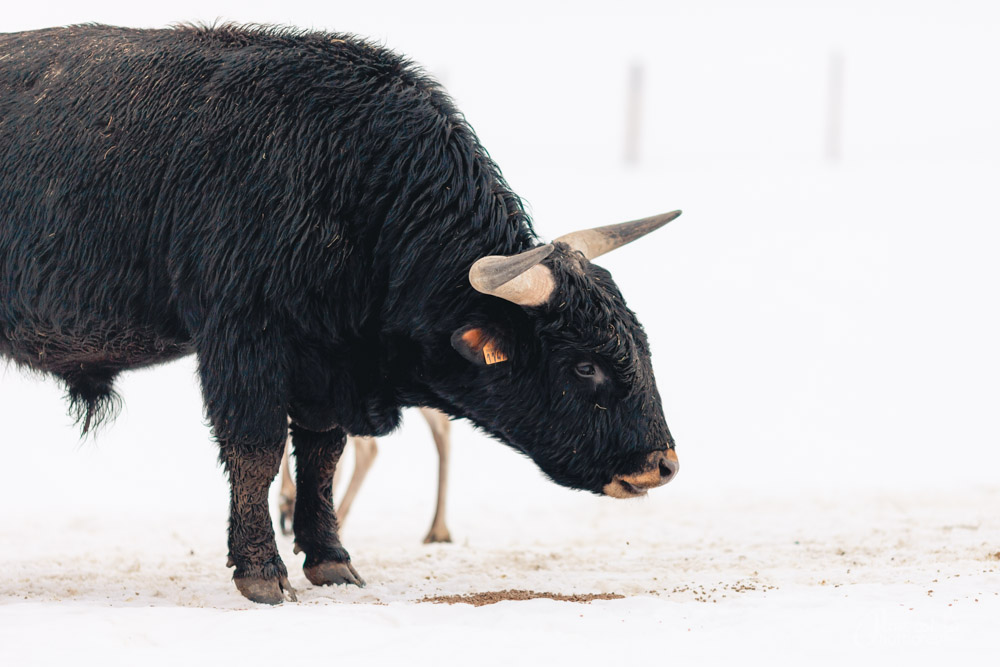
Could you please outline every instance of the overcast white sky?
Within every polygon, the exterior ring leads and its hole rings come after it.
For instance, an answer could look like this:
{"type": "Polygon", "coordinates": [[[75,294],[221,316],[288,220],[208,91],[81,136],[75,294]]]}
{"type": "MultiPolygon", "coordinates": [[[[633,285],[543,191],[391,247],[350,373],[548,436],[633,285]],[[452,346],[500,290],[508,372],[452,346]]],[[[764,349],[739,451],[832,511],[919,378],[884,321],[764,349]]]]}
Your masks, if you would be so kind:
{"type": "Polygon", "coordinates": [[[650,161],[775,157],[806,159],[822,154],[827,105],[827,75],[831,53],[841,52],[845,60],[844,154],[852,158],[993,159],[1000,153],[1000,96],[994,83],[999,53],[1000,7],[991,1],[958,1],[739,2],[735,0],[591,3],[506,2],[502,4],[462,2],[251,2],[179,0],[171,3],[97,2],[20,3],[0,16],[0,30],[11,31],[90,21],[136,26],[164,26],[175,22],[227,20],[286,24],[364,34],[412,56],[444,80],[494,151],[522,150],[541,144],[575,152],[586,142],[590,155],[620,155],[626,66],[637,61],[646,67],[643,154],[650,161]]]}

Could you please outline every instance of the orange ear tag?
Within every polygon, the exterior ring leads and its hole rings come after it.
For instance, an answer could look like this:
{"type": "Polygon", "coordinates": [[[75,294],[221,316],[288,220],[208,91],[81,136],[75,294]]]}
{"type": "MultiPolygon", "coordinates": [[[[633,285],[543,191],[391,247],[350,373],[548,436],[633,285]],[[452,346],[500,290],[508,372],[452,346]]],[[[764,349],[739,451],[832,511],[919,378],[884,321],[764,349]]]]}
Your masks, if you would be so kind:
{"type": "Polygon", "coordinates": [[[491,341],[487,341],[483,347],[483,351],[485,362],[488,366],[494,364],[508,360],[508,357],[500,350],[496,348],[491,341]]]}

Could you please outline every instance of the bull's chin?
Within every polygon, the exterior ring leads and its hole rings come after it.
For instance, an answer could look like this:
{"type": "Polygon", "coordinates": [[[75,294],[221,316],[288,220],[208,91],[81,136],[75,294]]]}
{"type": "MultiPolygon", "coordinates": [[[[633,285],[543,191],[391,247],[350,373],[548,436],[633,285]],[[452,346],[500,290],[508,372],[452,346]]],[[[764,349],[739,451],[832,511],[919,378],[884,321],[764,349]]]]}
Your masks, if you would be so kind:
{"type": "Polygon", "coordinates": [[[606,484],[603,488],[604,495],[615,498],[623,499],[643,497],[647,494],[648,489],[641,489],[622,479],[613,479],[610,483],[606,484]]]}

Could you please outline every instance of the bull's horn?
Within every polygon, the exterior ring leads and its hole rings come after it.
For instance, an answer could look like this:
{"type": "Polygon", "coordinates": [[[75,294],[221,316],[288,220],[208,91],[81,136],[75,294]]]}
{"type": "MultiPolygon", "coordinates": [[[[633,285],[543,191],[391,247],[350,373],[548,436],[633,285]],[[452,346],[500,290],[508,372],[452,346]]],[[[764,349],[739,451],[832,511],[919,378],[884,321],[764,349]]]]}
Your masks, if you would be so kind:
{"type": "Polygon", "coordinates": [[[681,210],[671,212],[633,221],[574,232],[559,237],[555,241],[565,243],[575,250],[579,251],[589,260],[597,257],[637,239],[661,227],[681,215],[681,210]]]}
{"type": "Polygon", "coordinates": [[[540,306],[548,301],[555,288],[555,281],[549,268],[539,263],[555,249],[550,243],[510,256],[487,256],[476,261],[469,270],[469,281],[473,288],[482,293],[499,297],[522,306],[540,306]]]}

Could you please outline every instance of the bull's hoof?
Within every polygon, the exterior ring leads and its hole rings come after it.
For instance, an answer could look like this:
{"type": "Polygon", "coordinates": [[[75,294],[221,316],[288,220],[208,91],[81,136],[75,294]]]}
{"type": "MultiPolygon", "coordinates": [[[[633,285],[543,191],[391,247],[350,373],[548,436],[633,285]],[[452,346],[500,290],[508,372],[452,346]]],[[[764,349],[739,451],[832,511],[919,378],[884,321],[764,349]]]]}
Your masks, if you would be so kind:
{"type": "Polygon", "coordinates": [[[315,585],[319,586],[339,584],[351,584],[363,587],[367,585],[349,561],[342,562],[332,561],[327,561],[317,564],[304,566],[303,570],[308,580],[315,585]]]}
{"type": "Polygon", "coordinates": [[[296,592],[289,582],[285,566],[277,555],[260,565],[241,564],[230,554],[227,565],[236,568],[233,579],[236,586],[240,593],[253,602],[275,605],[283,602],[287,593],[288,599],[293,602],[297,601],[296,592]]]}
{"type": "Polygon", "coordinates": [[[452,541],[449,530],[445,528],[432,527],[430,531],[424,539],[423,544],[438,543],[451,543],[452,541]]]}
{"type": "Polygon", "coordinates": [[[291,586],[286,576],[279,577],[267,579],[263,578],[235,578],[234,583],[242,595],[253,602],[274,605],[279,604],[285,601],[285,593],[287,593],[289,601],[296,602],[297,600],[295,589],[291,586]]]}

